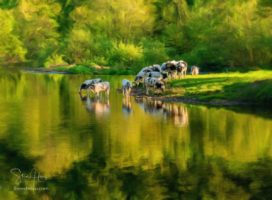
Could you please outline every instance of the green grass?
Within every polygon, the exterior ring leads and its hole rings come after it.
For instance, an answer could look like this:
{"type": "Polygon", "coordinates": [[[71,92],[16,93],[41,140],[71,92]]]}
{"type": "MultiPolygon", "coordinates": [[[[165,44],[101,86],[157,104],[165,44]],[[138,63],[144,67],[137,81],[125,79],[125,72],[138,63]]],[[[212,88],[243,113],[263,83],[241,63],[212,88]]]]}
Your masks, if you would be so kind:
{"type": "Polygon", "coordinates": [[[245,73],[227,73],[211,74],[195,76],[188,76],[184,79],[171,81],[170,85],[173,90],[181,89],[181,88],[185,91],[181,93],[176,93],[176,95],[182,95],[186,97],[192,97],[204,101],[222,100],[237,101],[245,102],[250,103],[272,103],[272,71],[261,70],[245,73]]]}
{"type": "Polygon", "coordinates": [[[87,66],[81,65],[76,65],[74,66],[62,66],[55,68],[54,69],[54,70],[63,72],[67,72],[73,74],[94,74],[95,70],[95,68],[87,66]]]}

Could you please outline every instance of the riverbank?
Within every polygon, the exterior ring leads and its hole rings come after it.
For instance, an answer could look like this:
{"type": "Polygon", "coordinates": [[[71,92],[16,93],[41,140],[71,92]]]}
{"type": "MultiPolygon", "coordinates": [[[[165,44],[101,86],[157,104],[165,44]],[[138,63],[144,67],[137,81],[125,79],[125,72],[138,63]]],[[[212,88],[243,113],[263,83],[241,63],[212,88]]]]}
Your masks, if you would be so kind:
{"type": "MultiPolygon", "coordinates": [[[[260,70],[261,71],[256,71],[244,73],[226,73],[210,74],[195,76],[188,75],[186,78],[178,80],[169,81],[166,90],[164,94],[154,94],[147,97],[149,98],[163,100],[163,101],[182,102],[195,104],[222,105],[226,106],[241,105],[257,105],[261,106],[266,105],[271,105],[272,99],[272,71],[260,70]]],[[[145,96],[145,94],[138,89],[132,94],[138,97],[145,96]]]]}
{"type": "Polygon", "coordinates": [[[74,74],[80,74],[99,75],[131,75],[136,73],[135,68],[133,72],[133,70],[129,68],[113,68],[106,66],[100,66],[96,65],[92,66],[80,65],[75,65],[59,66],[48,68],[36,68],[37,72],[38,71],[44,72],[43,71],[59,73],[74,74]]]}
{"type": "MultiPolygon", "coordinates": [[[[147,96],[142,88],[137,88],[133,90],[132,95],[138,98],[144,97],[171,102],[181,102],[195,104],[200,104],[224,106],[243,105],[257,105],[259,106],[270,105],[272,101],[272,71],[266,70],[257,70],[259,71],[254,71],[242,73],[236,72],[202,74],[198,76],[194,76],[188,75],[183,79],[169,81],[167,84],[166,91],[162,94],[152,94],[147,96]]],[[[64,71],[61,67],[52,68],[48,69],[42,68],[31,69],[31,71],[37,72],[52,73],[75,74],[108,75],[132,74],[131,72],[119,71],[118,73],[109,68],[94,68],[92,73],[87,71],[85,66],[78,65],[74,66],[66,67],[64,71]]]]}

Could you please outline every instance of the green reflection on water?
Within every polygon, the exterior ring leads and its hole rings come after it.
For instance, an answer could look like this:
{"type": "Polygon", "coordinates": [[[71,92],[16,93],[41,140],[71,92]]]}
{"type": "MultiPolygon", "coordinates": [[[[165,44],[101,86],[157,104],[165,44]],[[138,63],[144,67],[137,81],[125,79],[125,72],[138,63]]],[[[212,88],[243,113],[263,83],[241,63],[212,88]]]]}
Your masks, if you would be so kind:
{"type": "Polygon", "coordinates": [[[78,90],[80,83],[89,77],[85,76],[55,75],[1,72],[0,77],[0,168],[1,172],[0,183],[0,196],[7,199],[221,199],[271,199],[272,179],[272,120],[252,113],[245,114],[224,109],[180,104],[173,104],[145,99],[124,98],[116,91],[123,77],[119,76],[102,78],[110,81],[112,86],[110,99],[95,99],[91,97],[79,97],[78,90]],[[25,178],[18,182],[18,178],[9,171],[14,168],[19,168],[23,174],[29,175],[33,169],[46,177],[46,181],[39,181],[25,178]],[[15,187],[46,187],[46,191],[14,191],[15,187]]]}

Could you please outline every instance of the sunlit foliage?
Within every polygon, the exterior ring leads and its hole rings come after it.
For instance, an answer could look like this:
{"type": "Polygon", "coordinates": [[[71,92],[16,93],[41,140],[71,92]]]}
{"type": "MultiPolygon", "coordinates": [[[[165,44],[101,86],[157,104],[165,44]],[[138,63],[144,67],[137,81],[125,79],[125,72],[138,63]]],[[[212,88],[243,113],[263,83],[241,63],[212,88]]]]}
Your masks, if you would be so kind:
{"type": "Polygon", "coordinates": [[[138,67],[156,63],[160,63],[168,59],[186,59],[190,65],[197,64],[208,69],[220,69],[227,66],[238,67],[269,67],[272,63],[272,6],[269,0],[256,0],[230,1],[212,0],[208,1],[196,0],[135,0],[131,1],[119,0],[85,0],[81,1],[71,0],[53,0],[45,1],[29,0],[1,0],[0,5],[0,18],[7,18],[2,26],[0,42],[1,46],[0,53],[1,63],[20,63],[26,61],[33,66],[50,66],[70,64],[77,64],[110,66],[115,69],[122,69],[132,68],[134,72],[138,67]]]}

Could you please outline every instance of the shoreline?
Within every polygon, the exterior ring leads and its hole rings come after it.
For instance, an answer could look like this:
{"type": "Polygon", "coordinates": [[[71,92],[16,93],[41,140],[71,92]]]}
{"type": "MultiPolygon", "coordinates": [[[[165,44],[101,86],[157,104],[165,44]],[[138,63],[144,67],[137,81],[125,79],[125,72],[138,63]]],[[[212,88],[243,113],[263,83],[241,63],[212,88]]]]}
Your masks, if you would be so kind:
{"type": "MultiPolygon", "coordinates": [[[[194,97],[182,96],[177,94],[172,96],[162,95],[146,95],[144,92],[143,88],[133,88],[130,96],[137,98],[135,99],[139,99],[146,98],[155,101],[160,101],[172,103],[183,103],[197,105],[217,106],[223,106],[227,107],[234,106],[255,106],[262,107],[260,106],[262,105],[251,102],[244,102],[236,100],[228,100],[214,99],[210,101],[206,101],[200,100],[196,97],[194,97]]],[[[123,91],[120,88],[116,90],[120,93],[123,91]]]]}
{"type": "Polygon", "coordinates": [[[225,107],[234,106],[260,106],[261,108],[261,104],[257,104],[252,102],[245,102],[232,100],[224,100],[216,99],[209,101],[205,101],[197,99],[197,97],[179,96],[178,95],[174,96],[162,96],[164,95],[159,96],[155,95],[153,96],[142,94],[134,94],[130,95],[138,99],[145,98],[152,100],[155,100],[172,103],[182,103],[198,105],[220,106],[227,106],[225,107]]]}
{"type": "MultiPolygon", "coordinates": [[[[270,77],[272,73],[271,71],[256,71],[258,72],[236,73],[217,73],[204,75],[200,75],[196,77],[189,76],[183,79],[173,80],[169,82],[169,87],[164,94],[158,95],[154,94],[150,95],[146,95],[143,88],[133,88],[131,96],[135,96],[137,98],[148,98],[154,100],[160,100],[166,102],[174,102],[212,106],[247,106],[260,107],[271,106],[272,101],[269,100],[272,99],[270,88],[272,88],[272,80],[270,77]]],[[[21,71],[32,73],[74,75],[74,73],[52,70],[53,69],[35,68],[37,69],[30,68],[26,68],[21,71]]],[[[98,76],[93,74],[89,75],[98,76]]]]}

